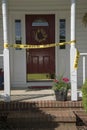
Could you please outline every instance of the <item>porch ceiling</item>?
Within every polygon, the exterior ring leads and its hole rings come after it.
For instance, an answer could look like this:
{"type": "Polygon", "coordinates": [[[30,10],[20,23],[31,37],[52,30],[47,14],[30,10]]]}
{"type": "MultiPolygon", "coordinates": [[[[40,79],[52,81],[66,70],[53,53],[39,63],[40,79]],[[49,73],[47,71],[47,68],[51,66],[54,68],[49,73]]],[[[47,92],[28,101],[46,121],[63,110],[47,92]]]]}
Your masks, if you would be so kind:
{"type": "MultiPolygon", "coordinates": [[[[36,0],[38,1],[34,0],[8,0],[8,8],[11,10],[17,10],[15,11],[20,10],[26,10],[24,9],[29,10],[51,10],[66,9],[64,10],[70,9],[71,1],[72,0],[36,0]]],[[[82,10],[84,6],[84,9],[87,9],[87,0],[76,0],[77,8],[82,8],[82,10]]]]}

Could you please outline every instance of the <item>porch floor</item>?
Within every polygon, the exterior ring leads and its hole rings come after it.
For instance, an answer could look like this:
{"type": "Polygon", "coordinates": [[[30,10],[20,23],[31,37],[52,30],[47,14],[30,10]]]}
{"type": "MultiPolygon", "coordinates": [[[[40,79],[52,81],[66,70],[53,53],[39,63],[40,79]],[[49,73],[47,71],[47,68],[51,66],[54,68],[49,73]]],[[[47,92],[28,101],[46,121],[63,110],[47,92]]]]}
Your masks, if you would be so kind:
{"type": "MultiPolygon", "coordinates": [[[[55,98],[54,91],[51,89],[34,89],[24,88],[26,89],[22,88],[13,88],[11,91],[11,101],[28,101],[43,100],[55,100],[55,98]]],[[[0,94],[3,93],[3,89],[2,91],[1,89],[0,94]]]]}
{"type": "MultiPolygon", "coordinates": [[[[54,92],[55,91],[50,88],[46,89],[40,88],[42,89],[38,88],[34,89],[36,88],[31,89],[33,88],[23,88],[19,87],[21,88],[12,88],[11,91],[11,101],[21,101],[25,102],[29,101],[33,101],[48,100],[56,100],[54,92]]],[[[70,101],[71,101],[71,95],[70,97],[71,94],[69,90],[67,100],[70,101]]],[[[2,90],[0,90],[0,95],[3,94],[5,92],[2,90]]],[[[1,95],[0,98],[0,100],[4,100],[1,98],[1,95]]],[[[80,100],[81,100],[81,98],[77,99],[80,100]]]]}
{"type": "MultiPolygon", "coordinates": [[[[22,102],[32,101],[47,100],[56,100],[55,95],[53,90],[48,88],[49,89],[37,89],[23,88],[12,88],[11,93],[11,101],[24,101],[22,102]]],[[[71,100],[70,95],[70,91],[68,94],[68,100],[71,100]]],[[[3,92],[3,90],[0,90],[0,96],[3,92]]],[[[1,97],[0,100],[3,100],[1,97]]]]}

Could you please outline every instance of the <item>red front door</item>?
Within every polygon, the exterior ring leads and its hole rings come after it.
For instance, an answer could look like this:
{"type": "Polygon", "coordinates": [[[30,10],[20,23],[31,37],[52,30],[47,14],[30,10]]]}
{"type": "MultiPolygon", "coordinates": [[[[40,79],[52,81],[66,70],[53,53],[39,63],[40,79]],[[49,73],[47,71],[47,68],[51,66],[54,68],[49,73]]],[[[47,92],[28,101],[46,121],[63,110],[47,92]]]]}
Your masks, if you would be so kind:
{"type": "MultiPolygon", "coordinates": [[[[26,15],[26,43],[28,44],[37,45],[50,44],[55,42],[55,15],[26,15]]],[[[26,57],[27,59],[27,74],[33,75],[37,74],[35,75],[44,74],[42,75],[47,74],[51,74],[55,73],[55,49],[53,46],[52,48],[40,49],[27,49],[26,57]]],[[[29,80],[29,79],[30,78],[26,79],[29,80]]],[[[37,78],[38,80],[38,75],[37,78]]],[[[44,77],[43,75],[42,77],[44,77]]]]}

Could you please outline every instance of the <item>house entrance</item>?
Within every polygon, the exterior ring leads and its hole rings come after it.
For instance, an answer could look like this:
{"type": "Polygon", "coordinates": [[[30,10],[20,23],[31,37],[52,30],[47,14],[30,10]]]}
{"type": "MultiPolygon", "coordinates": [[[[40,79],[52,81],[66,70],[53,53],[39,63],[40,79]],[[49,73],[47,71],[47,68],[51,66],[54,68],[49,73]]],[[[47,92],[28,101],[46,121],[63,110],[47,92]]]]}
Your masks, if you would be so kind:
{"type": "MultiPolygon", "coordinates": [[[[34,80],[45,80],[50,79],[50,75],[54,73],[55,73],[55,47],[51,47],[53,48],[37,49],[28,49],[26,50],[27,72],[27,81],[34,80]]],[[[28,44],[37,45],[41,45],[50,44],[55,42],[55,15],[26,15],[26,43],[28,44]]]]}

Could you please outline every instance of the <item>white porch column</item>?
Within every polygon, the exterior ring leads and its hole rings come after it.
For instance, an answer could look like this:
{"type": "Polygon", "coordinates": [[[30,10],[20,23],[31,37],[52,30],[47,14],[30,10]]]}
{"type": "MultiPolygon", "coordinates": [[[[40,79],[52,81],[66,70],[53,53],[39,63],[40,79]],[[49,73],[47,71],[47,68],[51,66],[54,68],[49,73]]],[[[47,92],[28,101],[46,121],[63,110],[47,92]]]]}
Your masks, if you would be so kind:
{"type": "MultiPolygon", "coordinates": [[[[3,61],[4,61],[3,65],[4,63],[4,97],[5,101],[10,101],[10,68],[9,53],[9,49],[5,47],[4,50],[3,55],[4,53],[3,61]]],[[[8,13],[7,8],[7,0],[2,0],[2,10],[3,24],[3,37],[4,45],[7,44],[8,44],[8,31],[7,26],[8,28],[7,21],[8,23],[7,18],[7,11],[8,13]]]]}
{"type": "MultiPolygon", "coordinates": [[[[71,42],[70,53],[70,69],[71,83],[71,100],[73,101],[77,101],[77,71],[74,67],[74,61],[76,53],[75,42],[73,42],[72,44],[71,42]]],[[[74,29],[76,28],[75,25],[76,25],[75,20],[76,19],[75,16],[76,4],[76,0],[71,0],[71,41],[76,39],[75,34],[76,30],[74,29]]]]}

